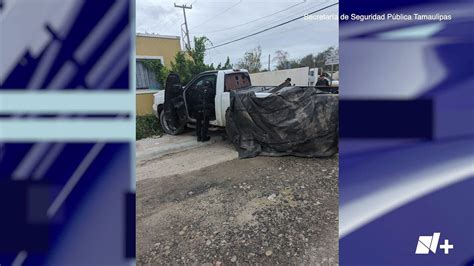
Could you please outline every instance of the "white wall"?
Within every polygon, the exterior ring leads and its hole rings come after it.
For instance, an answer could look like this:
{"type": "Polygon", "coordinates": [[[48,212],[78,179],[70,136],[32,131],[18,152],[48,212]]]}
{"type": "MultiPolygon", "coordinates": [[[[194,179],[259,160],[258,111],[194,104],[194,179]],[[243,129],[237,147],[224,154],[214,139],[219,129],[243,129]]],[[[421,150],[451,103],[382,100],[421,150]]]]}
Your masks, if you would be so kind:
{"type": "Polygon", "coordinates": [[[291,83],[297,86],[308,86],[309,67],[303,67],[301,68],[289,69],[266,72],[254,73],[250,74],[251,80],[253,86],[276,86],[284,82],[287,78],[291,78],[291,83]]]}

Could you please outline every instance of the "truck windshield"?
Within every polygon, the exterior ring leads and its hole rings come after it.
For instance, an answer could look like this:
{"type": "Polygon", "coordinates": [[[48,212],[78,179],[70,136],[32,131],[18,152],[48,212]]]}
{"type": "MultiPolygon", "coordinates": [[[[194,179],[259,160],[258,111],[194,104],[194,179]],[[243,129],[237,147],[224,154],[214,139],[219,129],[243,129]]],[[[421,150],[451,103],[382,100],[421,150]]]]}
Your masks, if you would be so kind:
{"type": "Polygon", "coordinates": [[[234,73],[226,74],[225,77],[224,91],[227,92],[235,90],[237,90],[251,86],[251,82],[248,73],[242,72],[238,72],[240,73],[234,73]]]}

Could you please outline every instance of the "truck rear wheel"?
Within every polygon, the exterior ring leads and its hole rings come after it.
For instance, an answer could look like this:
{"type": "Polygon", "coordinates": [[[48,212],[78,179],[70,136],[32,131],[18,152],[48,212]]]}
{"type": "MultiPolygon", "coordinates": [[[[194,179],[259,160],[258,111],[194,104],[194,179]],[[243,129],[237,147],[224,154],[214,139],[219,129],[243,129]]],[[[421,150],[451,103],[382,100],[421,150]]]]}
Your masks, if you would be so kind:
{"type": "Polygon", "coordinates": [[[177,135],[182,134],[185,128],[185,125],[181,126],[178,128],[173,128],[169,126],[165,118],[165,111],[163,110],[160,114],[160,123],[164,132],[171,135],[177,135]]]}

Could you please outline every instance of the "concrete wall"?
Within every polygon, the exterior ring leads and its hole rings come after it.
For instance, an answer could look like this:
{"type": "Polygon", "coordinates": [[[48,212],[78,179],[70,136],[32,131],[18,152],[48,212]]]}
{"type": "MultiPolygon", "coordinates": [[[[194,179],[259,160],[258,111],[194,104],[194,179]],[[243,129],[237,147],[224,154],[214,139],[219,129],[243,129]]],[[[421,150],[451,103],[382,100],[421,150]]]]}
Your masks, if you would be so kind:
{"type": "Polygon", "coordinates": [[[291,78],[291,83],[297,86],[308,86],[309,67],[303,67],[301,68],[289,69],[266,72],[254,73],[250,74],[252,85],[257,86],[276,86],[284,82],[287,78],[291,78]]]}
{"type": "Polygon", "coordinates": [[[150,57],[154,58],[159,57],[163,57],[163,63],[166,67],[170,68],[171,67],[170,63],[173,61],[175,56],[177,52],[181,51],[180,37],[178,36],[146,35],[148,34],[137,34],[136,39],[136,54],[137,58],[146,57],[150,57]]]}
{"type": "Polygon", "coordinates": [[[152,110],[153,100],[153,94],[157,92],[158,91],[142,90],[138,90],[136,93],[136,115],[139,116],[153,114],[153,108],[152,110]]]}

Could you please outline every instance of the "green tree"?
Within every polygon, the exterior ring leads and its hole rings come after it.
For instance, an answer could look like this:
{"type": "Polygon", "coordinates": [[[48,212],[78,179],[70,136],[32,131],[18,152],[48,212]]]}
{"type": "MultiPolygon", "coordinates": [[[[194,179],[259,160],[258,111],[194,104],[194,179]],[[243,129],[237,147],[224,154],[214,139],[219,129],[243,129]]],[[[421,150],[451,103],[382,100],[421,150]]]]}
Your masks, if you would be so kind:
{"type": "Polygon", "coordinates": [[[177,73],[180,77],[182,84],[186,84],[196,75],[202,72],[210,70],[221,69],[230,69],[233,67],[228,56],[227,59],[223,67],[221,63],[215,68],[213,64],[208,65],[204,62],[206,53],[206,46],[212,43],[207,37],[204,36],[200,37],[194,37],[194,47],[186,50],[186,51],[179,52],[175,55],[174,62],[171,63],[171,71],[177,73]]]}
{"type": "MultiPolygon", "coordinates": [[[[273,60],[277,62],[276,70],[292,68],[303,67],[308,67],[313,68],[315,67],[324,70],[329,70],[331,66],[326,66],[325,63],[328,57],[339,49],[334,47],[330,47],[325,50],[319,53],[315,56],[314,54],[309,54],[299,59],[289,59],[289,55],[287,51],[280,50],[275,53],[273,60]]],[[[334,71],[337,71],[339,69],[339,65],[334,65],[334,71]]]]}
{"type": "Polygon", "coordinates": [[[190,49],[186,52],[191,56],[192,60],[189,61],[189,65],[191,74],[191,76],[194,76],[202,72],[214,69],[213,65],[206,65],[204,62],[205,55],[206,49],[206,44],[208,43],[212,44],[208,38],[204,36],[202,37],[194,37],[194,48],[190,49]]]}
{"type": "Polygon", "coordinates": [[[179,75],[182,83],[185,84],[189,82],[194,76],[202,72],[210,70],[214,70],[213,64],[209,65],[205,64],[204,61],[207,43],[211,43],[207,37],[194,37],[194,48],[188,49],[183,52],[178,52],[175,56],[174,62],[171,63],[171,70],[179,75]]]}
{"type": "MultiPolygon", "coordinates": [[[[326,66],[325,63],[328,57],[334,53],[334,52],[338,49],[334,47],[330,47],[328,48],[322,52],[318,53],[314,59],[315,64],[314,64],[317,68],[329,70],[330,68],[330,66],[326,66]]],[[[338,70],[339,65],[336,65],[334,69],[334,70],[338,70]]]]}
{"type": "Polygon", "coordinates": [[[250,51],[245,52],[244,57],[240,59],[237,65],[239,68],[246,69],[251,73],[259,72],[259,71],[262,66],[260,58],[261,58],[261,48],[262,47],[258,46],[256,48],[250,51]]]}
{"type": "Polygon", "coordinates": [[[232,69],[233,67],[234,66],[230,63],[230,59],[227,55],[227,57],[226,61],[223,67],[221,68],[225,70],[226,69],[232,69]]]}
{"type": "Polygon", "coordinates": [[[288,58],[289,56],[288,52],[287,52],[283,50],[279,50],[275,52],[275,55],[272,60],[277,62],[277,64],[276,69],[279,70],[285,69],[289,67],[289,62],[288,58]]]}
{"type": "Polygon", "coordinates": [[[315,63],[313,54],[308,54],[299,60],[299,66],[302,67],[307,67],[305,66],[312,68],[315,66],[315,63]]]}
{"type": "Polygon", "coordinates": [[[190,49],[187,50],[193,61],[196,65],[204,65],[204,61],[206,49],[206,44],[208,43],[212,44],[208,38],[204,36],[200,37],[194,37],[194,48],[190,49]]]}
{"type": "Polygon", "coordinates": [[[187,83],[191,78],[191,76],[189,64],[189,59],[186,58],[185,52],[179,52],[175,55],[174,62],[171,62],[171,71],[177,73],[180,77],[182,83],[183,81],[183,84],[187,83]]]}
{"type": "Polygon", "coordinates": [[[223,70],[232,69],[233,67],[234,66],[230,63],[230,59],[227,55],[226,61],[222,67],[222,65],[220,62],[215,69],[218,70],[223,70]]]}
{"type": "Polygon", "coordinates": [[[166,80],[167,77],[169,73],[169,69],[162,65],[161,61],[157,60],[142,60],[141,62],[145,68],[146,68],[155,75],[155,78],[162,88],[164,88],[166,80]]]}

